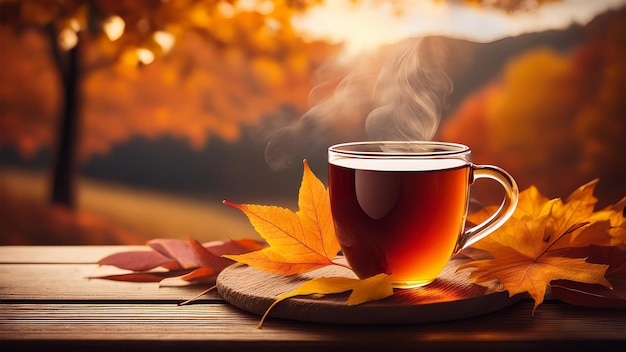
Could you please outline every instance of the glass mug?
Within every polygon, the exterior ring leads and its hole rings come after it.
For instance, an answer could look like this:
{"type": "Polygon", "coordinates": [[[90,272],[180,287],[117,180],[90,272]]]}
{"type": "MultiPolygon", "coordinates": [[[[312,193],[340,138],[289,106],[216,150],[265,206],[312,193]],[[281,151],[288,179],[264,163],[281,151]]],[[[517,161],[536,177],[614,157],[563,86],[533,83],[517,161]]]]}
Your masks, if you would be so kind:
{"type": "Polygon", "coordinates": [[[506,171],[495,166],[474,164],[470,162],[471,149],[463,144],[423,141],[375,141],[337,144],[328,148],[328,185],[335,230],[343,252],[349,264],[358,277],[365,278],[381,273],[389,273],[393,288],[411,288],[425,285],[433,281],[441,272],[453,254],[485,237],[503,224],[512,214],[517,204],[519,192],[516,182],[506,171]],[[500,183],[505,190],[506,196],[498,211],[482,223],[468,230],[464,229],[469,200],[469,189],[475,180],[481,178],[492,179],[500,183]]]}

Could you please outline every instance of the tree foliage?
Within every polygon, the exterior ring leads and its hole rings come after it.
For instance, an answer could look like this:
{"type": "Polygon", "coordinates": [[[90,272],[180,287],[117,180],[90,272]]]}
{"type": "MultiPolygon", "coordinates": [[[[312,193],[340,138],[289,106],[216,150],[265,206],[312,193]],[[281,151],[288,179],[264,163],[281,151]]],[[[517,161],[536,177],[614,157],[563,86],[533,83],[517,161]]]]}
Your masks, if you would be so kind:
{"type": "MultiPolygon", "coordinates": [[[[313,73],[332,51],[332,45],[305,42],[293,29],[290,21],[293,15],[319,3],[324,0],[184,0],[174,1],[152,0],[133,1],[79,0],[58,1],[50,0],[13,1],[0,2],[0,35],[4,41],[18,33],[28,33],[33,29],[48,41],[39,44],[47,52],[37,53],[50,58],[53,75],[37,71],[18,76],[3,71],[1,76],[10,76],[26,86],[27,91],[41,82],[31,79],[43,73],[45,83],[54,84],[54,74],[61,92],[49,111],[24,113],[23,108],[43,97],[36,95],[13,101],[0,94],[0,102],[10,112],[0,115],[2,144],[17,145],[24,154],[33,154],[42,147],[56,145],[51,198],[53,202],[73,206],[73,181],[78,157],[108,152],[112,145],[122,142],[137,134],[152,137],[167,134],[188,139],[193,146],[201,147],[212,134],[232,141],[238,138],[241,126],[253,123],[287,105],[304,111],[313,73]],[[159,57],[164,57],[160,66],[151,64],[159,57]]],[[[498,8],[518,9],[521,1],[495,2],[498,8]]],[[[21,60],[10,50],[1,60],[12,63],[21,60]]],[[[407,4],[402,1],[393,1],[399,12],[407,4]]],[[[47,92],[56,90],[47,88],[37,93],[48,99],[47,92]]],[[[24,91],[13,95],[23,96],[24,91]]]]}
{"type": "Polygon", "coordinates": [[[605,204],[612,201],[626,190],[626,159],[623,154],[626,129],[624,92],[626,88],[626,48],[623,44],[626,39],[626,11],[622,9],[595,21],[585,27],[586,40],[568,53],[560,53],[547,48],[536,48],[510,60],[500,77],[466,99],[460,107],[442,126],[440,133],[441,139],[452,140],[470,145],[476,161],[496,163],[511,172],[522,188],[534,184],[541,189],[548,189],[554,195],[562,194],[582,183],[594,178],[601,178],[598,194],[605,204]]]}
{"type": "Polygon", "coordinates": [[[53,144],[55,135],[49,131],[56,122],[61,96],[53,86],[63,73],[55,75],[48,50],[56,47],[60,54],[80,43],[82,141],[80,154],[106,153],[112,145],[127,140],[133,133],[152,137],[166,133],[189,139],[193,146],[202,146],[211,133],[232,141],[238,137],[240,125],[254,123],[263,116],[275,112],[283,103],[304,110],[314,69],[330,55],[334,47],[320,42],[308,43],[298,37],[289,21],[291,15],[311,5],[316,1],[259,1],[245,7],[244,2],[222,1],[71,1],[65,2],[28,0],[0,4],[2,41],[17,49],[4,55],[4,61],[15,63],[35,60],[34,66],[14,67],[1,73],[24,86],[24,91],[35,91],[34,96],[26,96],[13,102],[3,93],[2,103],[16,113],[1,114],[2,124],[9,127],[3,134],[3,143],[18,145],[25,154],[31,154],[40,147],[53,144]],[[46,100],[45,110],[31,114],[20,111],[18,104],[27,106],[30,100],[46,100]],[[25,37],[29,43],[30,49],[19,44],[25,37]],[[44,81],[30,82],[33,76],[41,76],[44,81]],[[46,45],[45,38],[55,39],[46,45]]]}

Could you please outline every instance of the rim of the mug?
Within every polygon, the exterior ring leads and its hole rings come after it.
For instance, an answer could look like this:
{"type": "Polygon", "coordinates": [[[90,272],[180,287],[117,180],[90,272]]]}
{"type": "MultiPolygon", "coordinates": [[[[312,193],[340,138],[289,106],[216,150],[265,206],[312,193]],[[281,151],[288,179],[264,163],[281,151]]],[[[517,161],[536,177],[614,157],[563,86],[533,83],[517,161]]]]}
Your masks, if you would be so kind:
{"type": "Polygon", "coordinates": [[[405,157],[440,157],[465,155],[470,153],[470,148],[463,144],[451,142],[431,141],[403,141],[381,140],[379,141],[361,141],[340,143],[333,145],[328,148],[329,152],[345,155],[360,157],[377,157],[382,158],[405,157]],[[368,145],[381,145],[384,144],[409,145],[410,144],[442,148],[450,148],[450,150],[408,151],[396,152],[374,151],[369,151],[349,149],[341,149],[343,148],[368,145]]]}

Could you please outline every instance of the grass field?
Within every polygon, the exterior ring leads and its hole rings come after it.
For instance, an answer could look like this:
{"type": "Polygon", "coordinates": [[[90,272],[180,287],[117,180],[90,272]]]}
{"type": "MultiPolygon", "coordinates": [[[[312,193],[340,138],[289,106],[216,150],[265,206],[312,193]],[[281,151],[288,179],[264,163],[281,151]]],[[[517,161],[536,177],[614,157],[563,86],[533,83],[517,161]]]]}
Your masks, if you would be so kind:
{"type": "Polygon", "coordinates": [[[0,242],[4,244],[25,244],[54,243],[56,238],[62,244],[75,242],[108,244],[121,243],[140,244],[152,238],[185,238],[191,236],[202,242],[219,239],[249,237],[259,238],[243,213],[222,204],[220,200],[194,200],[179,196],[84,179],[78,180],[77,212],[69,212],[52,207],[47,203],[48,187],[48,177],[45,173],[6,168],[1,168],[0,176],[0,242]]]}

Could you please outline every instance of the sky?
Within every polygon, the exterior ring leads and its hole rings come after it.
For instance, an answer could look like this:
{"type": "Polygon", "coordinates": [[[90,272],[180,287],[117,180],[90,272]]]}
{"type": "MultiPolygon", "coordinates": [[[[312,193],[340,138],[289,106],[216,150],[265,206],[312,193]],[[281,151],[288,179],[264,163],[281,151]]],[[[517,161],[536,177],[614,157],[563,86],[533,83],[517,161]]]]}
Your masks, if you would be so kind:
{"type": "Polygon", "coordinates": [[[478,42],[488,42],[524,33],[541,31],[549,29],[563,29],[574,23],[584,25],[598,14],[610,9],[625,6],[626,0],[565,0],[546,3],[535,10],[523,11],[507,14],[501,10],[473,7],[442,1],[405,0],[398,3],[406,4],[403,15],[397,15],[389,1],[363,0],[357,5],[342,1],[327,1],[321,6],[309,9],[304,15],[294,17],[292,23],[307,39],[322,39],[337,43],[345,42],[347,54],[355,54],[373,49],[382,44],[392,43],[402,39],[426,35],[441,35],[478,42]]]}

